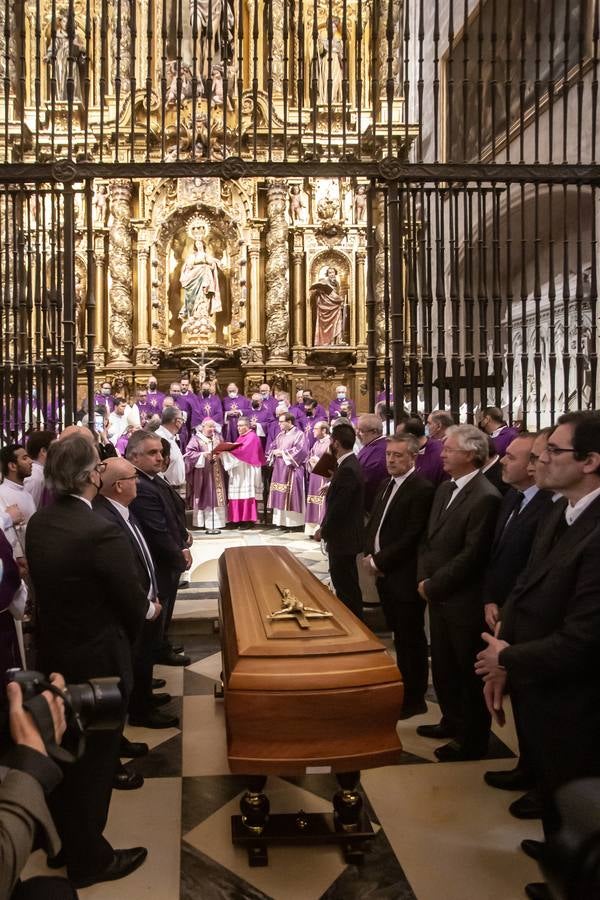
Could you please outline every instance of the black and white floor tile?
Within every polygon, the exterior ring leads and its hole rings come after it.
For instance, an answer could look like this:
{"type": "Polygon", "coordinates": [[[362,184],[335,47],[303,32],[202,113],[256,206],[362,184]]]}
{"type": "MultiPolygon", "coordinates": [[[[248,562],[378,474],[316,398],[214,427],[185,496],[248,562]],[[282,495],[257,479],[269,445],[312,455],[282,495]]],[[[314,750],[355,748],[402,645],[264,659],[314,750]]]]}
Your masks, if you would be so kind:
{"type": "MultiPolygon", "coordinates": [[[[245,850],[231,844],[230,818],[239,812],[239,800],[246,787],[244,778],[228,773],[223,703],[213,696],[221,672],[220,637],[203,629],[200,634],[189,633],[182,638],[192,664],[184,668],[157,667],[155,674],[166,679],[173,700],[164,709],[180,717],[180,727],[159,731],[127,727],[129,740],[147,741],[151,750],[146,757],[126,763],[128,767],[143,774],[146,783],[138,792],[114,792],[106,835],[116,847],[147,845],[150,854],[144,866],[124,881],[93,886],[79,893],[84,900],[142,900],[342,900],[517,900],[523,896],[523,884],[540,878],[534,863],[517,850],[524,837],[540,838],[539,822],[520,822],[510,817],[506,807],[516,795],[489,789],[482,780],[484,770],[511,768],[517,741],[511,722],[492,740],[488,761],[439,764],[432,753],[437,744],[416,735],[416,725],[438,721],[439,711],[432,692],[428,698],[428,714],[397,724],[404,751],[400,765],[362,772],[361,783],[366,809],[375,832],[363,866],[347,865],[337,846],[271,847],[267,868],[250,868],[245,850]]],[[[196,539],[191,584],[180,591],[178,605],[188,633],[195,618],[210,618],[217,614],[216,560],[226,546],[258,543],[295,544],[294,551],[318,577],[327,580],[327,562],[316,545],[296,533],[282,535],[266,528],[250,532],[226,532],[218,539],[196,539]]],[[[299,778],[269,778],[266,788],[273,812],[330,811],[335,778],[315,775],[299,778]]],[[[38,851],[29,863],[28,874],[45,873],[44,856],[38,851]]],[[[391,647],[389,634],[381,637],[391,647]]]]}

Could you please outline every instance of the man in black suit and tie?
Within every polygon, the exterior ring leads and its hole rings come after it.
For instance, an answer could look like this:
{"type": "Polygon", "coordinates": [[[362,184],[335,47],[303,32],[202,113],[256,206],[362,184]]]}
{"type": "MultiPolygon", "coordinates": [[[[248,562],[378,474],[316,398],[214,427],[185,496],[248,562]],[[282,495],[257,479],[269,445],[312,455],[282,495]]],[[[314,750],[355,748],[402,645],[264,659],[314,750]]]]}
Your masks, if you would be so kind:
{"type": "MultiPolygon", "coordinates": [[[[567,502],[556,502],[538,536],[528,564],[505,605],[499,638],[484,635],[488,647],[478,655],[476,670],[485,680],[485,694],[489,707],[502,723],[502,697],[508,687],[517,700],[520,712],[520,722],[542,800],[544,831],[549,837],[560,825],[553,798],[557,788],[575,778],[600,777],[600,682],[597,671],[600,648],[600,579],[597,568],[600,555],[600,413],[581,412],[562,415],[538,461],[545,469],[543,487],[560,492],[567,502]]],[[[544,900],[551,896],[545,885],[527,885],[526,894],[534,900],[544,900]]],[[[545,848],[537,842],[527,841],[521,846],[530,856],[539,857],[545,848]]]]}
{"type": "Polygon", "coordinates": [[[181,573],[191,566],[192,558],[187,545],[188,535],[176,507],[172,490],[160,476],[163,466],[162,439],[151,432],[140,430],[132,434],[127,445],[126,456],[138,471],[137,495],[130,508],[140,525],[145,539],[150,549],[155,567],[159,594],[164,610],[164,619],[162,623],[161,646],[157,647],[158,661],[171,665],[188,665],[190,660],[167,649],[164,628],[168,625],[169,613],[173,606],[181,573]]]}
{"type": "Polygon", "coordinates": [[[356,556],[363,550],[364,534],[364,482],[360,466],[353,452],[356,435],[353,427],[349,424],[341,424],[332,430],[330,451],[337,459],[337,467],[330,482],[326,497],[326,511],[320,528],[313,536],[315,540],[324,540],[328,550],[330,574],[335,593],[358,618],[362,618],[362,596],[359,584],[356,556]]]}
{"type": "MultiPolygon", "coordinates": [[[[504,482],[511,488],[503,498],[498,517],[490,561],[487,570],[483,596],[486,624],[494,634],[505,603],[518,578],[526,566],[539,524],[545,520],[553,506],[551,492],[539,489],[535,481],[535,467],[532,462],[545,448],[546,436],[523,433],[513,440],[501,461],[504,482]]],[[[524,744],[520,738],[520,757],[516,767],[508,771],[489,771],[484,774],[485,781],[491,786],[508,790],[530,790],[535,784],[524,744]]],[[[533,794],[511,804],[511,812],[521,818],[520,809],[529,818],[539,814],[537,808],[539,804],[533,794]]],[[[513,704],[514,715],[517,734],[521,733],[517,705],[513,704]]]]}
{"type": "MultiPolygon", "coordinates": [[[[162,610],[158,594],[158,584],[151,554],[140,527],[130,508],[137,495],[137,470],[128,460],[118,458],[107,461],[100,494],[94,501],[94,508],[97,513],[120,528],[126,536],[134,555],[138,578],[148,598],[148,610],[140,638],[135,648],[133,661],[134,683],[129,705],[130,715],[136,720],[153,723],[152,727],[177,727],[179,723],[177,717],[164,714],[155,709],[155,698],[152,692],[152,675],[155,651],[161,627],[160,618],[162,610]]],[[[138,745],[126,742],[125,750],[134,748],[134,755],[141,755],[138,745]]],[[[119,776],[123,782],[126,775],[138,775],[123,770],[119,776]]],[[[162,702],[168,702],[170,698],[168,694],[161,697],[162,702]]],[[[129,785],[118,785],[114,786],[124,787],[129,785]]]]}
{"type": "Polygon", "coordinates": [[[435,491],[434,485],[416,473],[415,466],[419,448],[419,439],[408,432],[387,438],[386,461],[390,479],[386,481],[376,497],[366,533],[365,556],[362,562],[363,569],[375,578],[378,592],[388,626],[393,630],[397,662],[404,681],[404,702],[401,720],[427,712],[425,697],[428,680],[428,656],[424,622],[425,602],[417,591],[417,563],[418,547],[427,523],[435,491]]]}
{"type": "MultiPolygon", "coordinates": [[[[28,523],[26,553],[38,611],[38,641],[40,668],[47,673],[62,672],[67,683],[79,683],[95,677],[120,676],[124,717],[132,682],[132,647],[140,633],[148,607],[147,597],[137,578],[133,553],[121,530],[93,513],[92,501],[100,490],[103,467],[92,441],[77,435],[53,443],[49,448],[45,471],[56,502],[39,510],[28,523]]],[[[61,839],[69,878],[78,889],[99,882],[121,878],[138,868],[146,858],[146,849],[114,850],[103,836],[111,796],[112,780],[118,761],[122,725],[114,730],[88,732],[85,754],[76,763],[64,767],[64,780],[50,797],[49,805],[61,839]]]]}
{"type": "Polygon", "coordinates": [[[436,493],[426,533],[419,552],[418,566],[419,594],[429,603],[433,681],[442,714],[441,723],[431,726],[421,726],[416,730],[420,735],[436,738],[451,737],[450,743],[436,749],[435,755],[441,762],[481,758],[487,754],[490,726],[490,716],[473,669],[473,660],[481,643],[480,636],[484,621],[481,599],[486,566],[489,558],[501,496],[480,471],[488,456],[487,437],[472,425],[460,425],[448,430],[442,454],[445,469],[453,480],[440,485],[436,493]]]}

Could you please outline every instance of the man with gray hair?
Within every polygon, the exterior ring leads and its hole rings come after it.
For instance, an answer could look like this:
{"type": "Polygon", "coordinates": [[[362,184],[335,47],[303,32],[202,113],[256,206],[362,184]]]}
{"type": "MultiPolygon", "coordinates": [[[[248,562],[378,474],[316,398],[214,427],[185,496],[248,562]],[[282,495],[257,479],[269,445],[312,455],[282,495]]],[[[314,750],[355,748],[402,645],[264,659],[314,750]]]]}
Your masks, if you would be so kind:
{"type": "Polygon", "coordinates": [[[440,724],[420,726],[416,732],[422,736],[441,739],[449,738],[450,742],[433,751],[440,761],[454,761],[483,758],[487,753],[490,728],[490,716],[485,704],[482,690],[474,670],[474,660],[481,645],[481,634],[485,626],[481,598],[501,498],[499,493],[480,472],[488,457],[488,437],[472,425],[449,427],[442,453],[443,467],[452,479],[441,484],[436,492],[425,536],[420,549],[418,561],[418,592],[429,605],[433,681],[442,714],[440,724]]]}
{"type": "Polygon", "coordinates": [[[427,418],[428,437],[433,440],[442,441],[445,437],[448,429],[454,425],[454,420],[450,413],[443,410],[436,410],[431,412],[427,418]]]}
{"type": "Polygon", "coordinates": [[[370,513],[376,495],[381,482],[387,477],[386,454],[386,439],[383,435],[383,424],[379,416],[374,414],[364,414],[359,417],[357,425],[357,435],[362,445],[357,455],[358,461],[362,471],[364,482],[364,505],[366,513],[370,513]]]}
{"type": "Polygon", "coordinates": [[[178,442],[178,436],[185,421],[184,415],[178,406],[167,406],[162,409],[161,424],[155,430],[156,435],[168,441],[170,445],[170,461],[168,467],[164,473],[166,479],[185,500],[186,490],[186,471],[182,452],[178,442]]]}
{"type": "MultiPolygon", "coordinates": [[[[56,501],[35,513],[28,525],[26,552],[38,610],[39,668],[45,672],[63,672],[67,683],[80,683],[96,677],[117,676],[121,681],[123,720],[132,683],[132,646],[140,634],[148,608],[147,595],[138,578],[132,550],[122,531],[93,512],[92,503],[101,488],[104,463],[100,462],[95,447],[82,435],[72,434],[67,439],[51,443],[44,471],[56,501]]],[[[64,780],[52,794],[49,805],[62,842],[69,879],[77,889],[99,882],[124,877],[142,864],[147,854],[146,848],[114,850],[103,835],[109,807],[113,778],[118,762],[122,724],[113,730],[89,731],[83,758],[64,768],[64,780]]]]}

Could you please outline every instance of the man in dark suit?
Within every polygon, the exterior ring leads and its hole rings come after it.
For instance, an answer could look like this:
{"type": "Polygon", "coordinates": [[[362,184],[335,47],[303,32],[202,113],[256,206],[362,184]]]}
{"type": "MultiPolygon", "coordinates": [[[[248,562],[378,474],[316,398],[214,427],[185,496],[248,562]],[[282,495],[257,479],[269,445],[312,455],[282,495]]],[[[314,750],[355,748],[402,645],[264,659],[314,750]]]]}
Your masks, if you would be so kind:
{"type": "Polygon", "coordinates": [[[418,727],[418,734],[435,738],[452,738],[451,742],[436,749],[435,754],[440,761],[475,759],[486,756],[489,738],[490,718],[473,667],[473,660],[480,645],[480,635],[484,622],[481,599],[485,572],[491,549],[500,496],[480,471],[488,456],[487,438],[474,426],[462,425],[448,429],[442,456],[445,468],[452,480],[440,485],[436,493],[426,533],[420,549],[418,564],[419,594],[429,603],[433,682],[443,715],[439,725],[418,727]]]}
{"type": "Polygon", "coordinates": [[[366,533],[365,556],[362,562],[363,569],[376,578],[376,585],[388,626],[393,630],[397,662],[404,681],[404,704],[400,719],[406,719],[427,711],[425,696],[428,680],[428,657],[424,621],[425,603],[417,591],[417,559],[419,543],[426,527],[435,491],[434,485],[416,473],[415,465],[419,451],[419,439],[408,432],[387,438],[386,460],[390,479],[386,480],[375,500],[366,533]]]}
{"type": "MultiPolygon", "coordinates": [[[[129,704],[129,711],[134,720],[153,721],[153,727],[169,728],[179,726],[177,717],[164,714],[155,709],[157,700],[152,693],[152,675],[157,638],[160,634],[160,619],[162,608],[159,600],[157,579],[150,551],[130,506],[137,494],[137,470],[129,461],[119,458],[107,461],[100,494],[94,501],[94,510],[122,530],[131,547],[136,565],[137,577],[148,598],[148,610],[140,638],[135,648],[133,662],[134,682],[129,704]]],[[[142,784],[140,775],[121,769],[114,787],[134,787],[131,781],[136,779],[142,784]]],[[[127,741],[121,755],[142,755],[141,748],[147,745],[132,744],[127,741]]],[[[170,696],[166,694],[158,697],[159,702],[169,702],[170,696]]]]}
{"type": "Polygon", "coordinates": [[[326,511],[320,528],[313,536],[315,540],[324,540],[327,546],[331,579],[336,594],[357,617],[362,618],[362,596],[359,584],[356,556],[363,550],[364,536],[364,482],[360,466],[353,452],[356,435],[353,427],[349,424],[342,424],[332,430],[330,451],[336,458],[338,464],[330,483],[326,497],[326,511]]]}
{"type": "MultiPolygon", "coordinates": [[[[537,436],[525,433],[519,435],[508,447],[501,461],[504,482],[511,488],[503,497],[498,517],[490,561],[487,569],[483,595],[485,618],[490,632],[494,633],[502,614],[502,609],[518,578],[526,566],[539,523],[544,521],[553,506],[551,492],[539,489],[535,481],[535,468],[531,460],[541,452],[546,443],[546,435],[537,436]]],[[[484,774],[485,781],[491,786],[508,790],[530,790],[534,785],[534,779],[524,746],[520,739],[520,757],[516,767],[508,771],[489,771],[484,774]]],[[[511,805],[511,812],[519,817],[519,810],[523,807],[524,817],[535,817],[539,805],[534,796],[527,795],[523,802],[517,801],[511,805]]],[[[517,734],[521,735],[517,705],[513,704],[514,715],[517,734]]]]}
{"type": "MultiPolygon", "coordinates": [[[[46,475],[57,501],[37,512],[28,523],[26,553],[38,609],[38,641],[40,668],[46,672],[62,672],[67,683],[79,683],[95,677],[120,676],[123,699],[123,718],[132,684],[132,646],[138,638],[148,607],[147,597],[138,581],[132,551],[121,530],[94,514],[91,503],[100,489],[103,466],[94,447],[85,437],[75,435],[50,445],[46,465],[46,475]]],[[[118,760],[122,724],[118,729],[89,732],[83,758],[64,769],[64,780],[50,798],[50,806],[62,843],[69,877],[75,886],[82,888],[97,882],[124,877],[142,864],[148,852],[143,848],[115,851],[103,836],[110,801],[112,780],[118,760]]]]}
{"type": "MultiPolygon", "coordinates": [[[[600,682],[597,676],[597,662],[600,651],[600,579],[597,572],[600,553],[600,414],[580,412],[562,415],[538,461],[545,469],[543,487],[560,492],[568,503],[556,502],[537,538],[527,567],[505,605],[499,639],[486,634],[487,648],[479,654],[476,669],[485,680],[485,694],[489,705],[502,723],[502,696],[508,686],[519,704],[521,725],[542,800],[545,835],[553,834],[559,823],[553,797],[557,788],[575,778],[600,777],[600,682]]],[[[526,886],[527,895],[535,900],[551,897],[545,885],[535,884],[526,886]]],[[[539,855],[543,846],[529,840],[521,846],[531,856],[539,855]]]]}
{"type": "Polygon", "coordinates": [[[188,665],[190,661],[188,657],[174,653],[168,644],[165,630],[170,620],[181,573],[191,566],[192,558],[187,545],[188,535],[176,504],[174,493],[159,474],[163,467],[162,440],[153,433],[141,430],[133,433],[127,445],[126,456],[138,471],[137,495],[131,506],[131,510],[139,523],[152,555],[156,572],[159,596],[163,605],[162,632],[156,661],[169,665],[188,665]]]}

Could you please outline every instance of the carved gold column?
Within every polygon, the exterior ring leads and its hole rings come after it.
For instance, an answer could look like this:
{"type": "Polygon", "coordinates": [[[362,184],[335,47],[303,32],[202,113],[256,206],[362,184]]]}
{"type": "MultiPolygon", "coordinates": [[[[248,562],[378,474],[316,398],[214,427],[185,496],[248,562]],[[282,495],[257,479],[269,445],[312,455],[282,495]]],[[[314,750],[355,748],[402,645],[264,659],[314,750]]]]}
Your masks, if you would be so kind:
{"type": "Polygon", "coordinates": [[[111,281],[109,295],[109,359],[111,363],[130,363],[133,344],[132,269],[131,204],[133,189],[131,181],[120,179],[110,182],[111,208],[113,219],[109,235],[109,270],[111,281]]]}
{"type": "Polygon", "coordinates": [[[149,330],[149,295],[148,291],[150,250],[145,241],[145,234],[139,232],[138,237],[137,260],[137,330],[136,353],[136,365],[143,365],[148,363],[148,349],[150,345],[149,330]]]}
{"type": "Polygon", "coordinates": [[[295,250],[293,254],[293,295],[294,325],[294,344],[297,346],[306,346],[305,319],[305,309],[306,305],[304,301],[302,272],[304,257],[304,253],[299,250],[295,250]]]}
{"type": "Polygon", "coordinates": [[[249,339],[250,345],[257,348],[262,346],[262,307],[260,287],[260,243],[259,234],[253,234],[247,249],[248,259],[248,282],[249,324],[249,339]]]}
{"type": "Polygon", "coordinates": [[[265,270],[266,296],[265,302],[266,312],[266,330],[265,339],[269,360],[289,359],[289,272],[288,227],[285,214],[288,195],[287,185],[280,182],[270,182],[267,194],[267,210],[268,228],[266,236],[266,248],[267,254],[265,270]]]}
{"type": "Polygon", "coordinates": [[[95,315],[95,328],[96,344],[94,352],[95,365],[104,366],[106,361],[106,353],[104,327],[106,292],[105,269],[106,256],[105,251],[105,238],[103,234],[95,237],[95,263],[96,281],[95,294],[96,298],[95,315]]]}
{"type": "Polygon", "coordinates": [[[375,242],[376,246],[375,263],[375,305],[376,351],[378,356],[382,356],[385,351],[385,319],[384,304],[385,282],[385,249],[386,245],[385,228],[385,211],[386,197],[382,191],[378,191],[376,196],[377,222],[375,230],[375,242]]]}
{"type": "Polygon", "coordinates": [[[358,345],[366,345],[366,317],[365,272],[366,252],[363,248],[356,251],[356,278],[355,309],[357,340],[358,345]]]}

